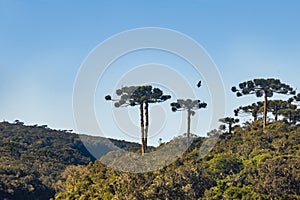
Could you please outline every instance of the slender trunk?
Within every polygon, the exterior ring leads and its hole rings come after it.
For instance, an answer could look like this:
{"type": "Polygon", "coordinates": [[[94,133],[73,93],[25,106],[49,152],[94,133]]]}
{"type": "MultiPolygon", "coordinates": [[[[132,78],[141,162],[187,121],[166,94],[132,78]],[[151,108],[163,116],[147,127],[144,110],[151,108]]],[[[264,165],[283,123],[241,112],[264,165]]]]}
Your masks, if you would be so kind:
{"type": "Polygon", "coordinates": [[[254,122],[255,124],[257,121],[257,119],[258,113],[255,109],[254,111],[253,109],[252,114],[254,122]]]}
{"type": "Polygon", "coordinates": [[[187,111],[187,116],[188,114],[187,119],[187,149],[189,147],[190,143],[190,130],[191,116],[191,111],[189,108],[187,111]]]}
{"type": "Polygon", "coordinates": [[[145,152],[145,141],[144,137],[145,139],[144,124],[144,114],[143,103],[141,103],[140,106],[140,115],[141,131],[141,135],[142,141],[141,152],[143,156],[145,152]]]}
{"type": "Polygon", "coordinates": [[[232,123],[230,123],[228,124],[229,128],[229,134],[233,133],[232,132],[232,123]]]}
{"type": "Polygon", "coordinates": [[[265,129],[267,122],[267,95],[265,91],[264,98],[264,114],[263,125],[263,129],[265,129]]]}
{"type": "Polygon", "coordinates": [[[275,121],[279,120],[278,119],[278,113],[279,107],[277,110],[277,105],[275,105],[275,110],[274,108],[275,112],[275,121]]]}
{"type": "Polygon", "coordinates": [[[148,135],[149,121],[149,105],[146,101],[145,106],[145,149],[147,149],[147,141],[148,135]]]}
{"type": "Polygon", "coordinates": [[[257,115],[253,116],[254,118],[254,122],[257,122],[257,115]]]}

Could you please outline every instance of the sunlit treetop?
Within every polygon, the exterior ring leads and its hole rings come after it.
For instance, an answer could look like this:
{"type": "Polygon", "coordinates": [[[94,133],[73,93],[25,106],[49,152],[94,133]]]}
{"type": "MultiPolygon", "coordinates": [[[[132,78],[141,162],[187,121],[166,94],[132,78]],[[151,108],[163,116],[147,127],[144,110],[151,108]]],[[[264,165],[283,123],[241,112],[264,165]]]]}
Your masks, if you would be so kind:
{"type": "Polygon", "coordinates": [[[206,108],[208,103],[202,102],[199,100],[194,100],[188,99],[184,100],[182,99],[178,99],[177,102],[174,102],[170,104],[173,112],[185,110],[189,110],[192,111],[192,115],[196,114],[195,113],[194,110],[200,109],[202,108],[206,108]]]}
{"type": "Polygon", "coordinates": [[[286,84],[281,82],[279,79],[270,78],[268,79],[256,79],[243,82],[239,84],[239,88],[235,87],[235,86],[231,88],[232,92],[236,92],[236,94],[238,97],[249,94],[254,94],[258,97],[262,97],[264,94],[268,97],[272,97],[274,93],[295,95],[296,91],[290,86],[286,84]]]}
{"type": "MultiPolygon", "coordinates": [[[[171,96],[169,95],[163,95],[163,91],[161,89],[157,88],[153,88],[152,86],[148,85],[146,86],[127,86],[117,90],[116,91],[117,96],[120,96],[120,98],[116,100],[115,107],[126,106],[131,106],[140,105],[144,103],[156,103],[165,101],[171,98],[171,96]]],[[[111,96],[109,95],[108,95],[104,98],[107,100],[113,100],[111,96]]]]}

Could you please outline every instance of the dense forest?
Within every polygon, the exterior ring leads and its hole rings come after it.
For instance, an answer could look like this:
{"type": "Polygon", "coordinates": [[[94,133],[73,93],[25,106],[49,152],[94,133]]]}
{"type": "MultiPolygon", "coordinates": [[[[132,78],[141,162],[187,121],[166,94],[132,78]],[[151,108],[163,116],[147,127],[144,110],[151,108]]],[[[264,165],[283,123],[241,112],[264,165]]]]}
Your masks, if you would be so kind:
{"type": "Polygon", "coordinates": [[[300,199],[300,168],[299,164],[300,156],[300,126],[291,126],[281,121],[278,121],[268,125],[264,132],[258,127],[262,124],[248,124],[241,127],[235,125],[234,134],[223,133],[221,138],[211,152],[204,157],[199,156],[200,146],[206,138],[196,138],[193,142],[192,148],[172,164],[154,172],[142,173],[128,173],[115,170],[104,165],[98,160],[86,166],[69,166],[63,173],[63,181],[57,182],[58,192],[55,196],[55,199],[300,199]]]}
{"type": "MultiPolygon", "coordinates": [[[[242,82],[236,87],[232,87],[232,91],[239,97],[246,95],[253,95],[264,100],[237,107],[233,112],[234,116],[225,116],[219,120],[223,124],[218,128],[207,133],[208,137],[199,137],[190,133],[189,126],[195,112],[206,108],[207,104],[199,100],[178,100],[170,104],[172,111],[187,111],[188,132],[156,147],[147,146],[148,104],[166,101],[172,97],[163,95],[162,91],[149,86],[135,87],[125,87],[117,92],[121,98],[116,101],[115,106],[120,108],[120,105],[139,106],[141,119],[141,145],[124,141],[109,139],[113,143],[108,143],[105,138],[79,135],[66,131],[53,130],[45,126],[25,126],[22,122],[16,121],[12,123],[4,122],[0,123],[0,199],[102,199],[106,200],[115,199],[133,200],[152,199],[300,199],[300,113],[299,108],[300,94],[296,94],[292,87],[281,82],[277,79],[255,79],[251,81],[242,82]],[[203,153],[204,146],[212,141],[216,141],[211,151],[203,153]],[[171,157],[181,148],[187,150],[170,163],[171,157]],[[272,98],[275,93],[290,97],[285,100],[272,98]],[[137,159],[142,159],[142,165],[135,164],[137,159]],[[246,116],[247,120],[242,124],[240,119],[246,116]],[[167,145],[169,151],[161,154],[167,145]],[[117,166],[124,170],[118,170],[113,166],[117,166]],[[132,174],[131,169],[136,172],[132,174]]],[[[105,100],[114,101],[111,96],[106,96],[105,100]]]]}
{"type": "MultiPolygon", "coordinates": [[[[54,196],[55,192],[53,185],[58,179],[67,166],[72,165],[86,165],[91,162],[95,161],[94,155],[99,157],[116,148],[101,137],[95,137],[70,133],[71,131],[53,130],[44,125],[40,126],[36,125],[30,126],[26,126],[21,122],[17,120],[13,123],[5,122],[0,122],[0,199],[48,199],[54,196]],[[97,151],[97,155],[89,153],[97,151]]],[[[124,149],[138,148],[140,145],[128,142],[109,139],[113,144],[124,149]]]]}

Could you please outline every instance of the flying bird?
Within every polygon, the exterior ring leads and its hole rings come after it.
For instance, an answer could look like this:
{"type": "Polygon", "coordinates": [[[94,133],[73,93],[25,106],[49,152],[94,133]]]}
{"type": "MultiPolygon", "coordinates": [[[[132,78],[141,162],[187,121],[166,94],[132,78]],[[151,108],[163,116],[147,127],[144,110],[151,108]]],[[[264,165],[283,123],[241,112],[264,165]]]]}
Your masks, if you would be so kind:
{"type": "Polygon", "coordinates": [[[198,88],[202,87],[201,86],[201,80],[200,80],[197,85],[198,88]]]}

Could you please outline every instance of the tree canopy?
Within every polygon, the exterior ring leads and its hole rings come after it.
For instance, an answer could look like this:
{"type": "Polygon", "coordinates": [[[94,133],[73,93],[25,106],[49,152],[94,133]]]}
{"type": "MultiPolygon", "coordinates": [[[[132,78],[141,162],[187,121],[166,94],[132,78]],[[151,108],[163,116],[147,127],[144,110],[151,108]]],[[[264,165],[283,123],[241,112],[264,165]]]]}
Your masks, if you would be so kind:
{"type": "Polygon", "coordinates": [[[235,85],[231,88],[232,92],[236,93],[237,97],[240,97],[244,95],[254,94],[257,97],[264,97],[264,121],[263,126],[265,129],[265,127],[267,123],[267,104],[268,98],[273,97],[274,93],[287,95],[294,95],[297,93],[296,92],[290,85],[283,83],[278,79],[270,78],[266,79],[260,78],[261,79],[256,79],[243,82],[240,83],[238,89],[235,85]]]}
{"type": "Polygon", "coordinates": [[[202,102],[199,100],[185,99],[187,100],[179,99],[178,98],[177,102],[172,102],[170,105],[173,112],[182,111],[187,111],[187,134],[186,132],[187,138],[187,148],[190,144],[190,138],[191,132],[190,134],[191,116],[195,115],[196,110],[203,109],[207,107],[207,103],[203,102],[202,102]]]}
{"type": "MultiPolygon", "coordinates": [[[[228,133],[231,134],[232,134],[232,125],[238,123],[239,121],[239,119],[230,117],[224,117],[226,118],[222,118],[218,120],[223,123],[228,125],[228,133]]],[[[221,130],[225,130],[227,128],[226,125],[221,125],[220,128],[221,130]]]]}
{"type": "Polygon", "coordinates": [[[154,103],[160,103],[165,101],[171,98],[171,96],[169,95],[164,95],[162,90],[158,88],[154,88],[150,85],[145,85],[147,86],[130,86],[122,87],[121,89],[117,89],[116,92],[117,96],[119,96],[119,99],[114,99],[109,95],[105,96],[105,100],[110,101],[115,101],[114,106],[118,108],[118,107],[135,106],[140,106],[140,114],[141,134],[142,145],[141,148],[141,153],[144,154],[146,150],[147,146],[148,131],[149,123],[149,104],[154,103]],[[144,114],[145,116],[146,125],[144,122],[144,114]]]}

